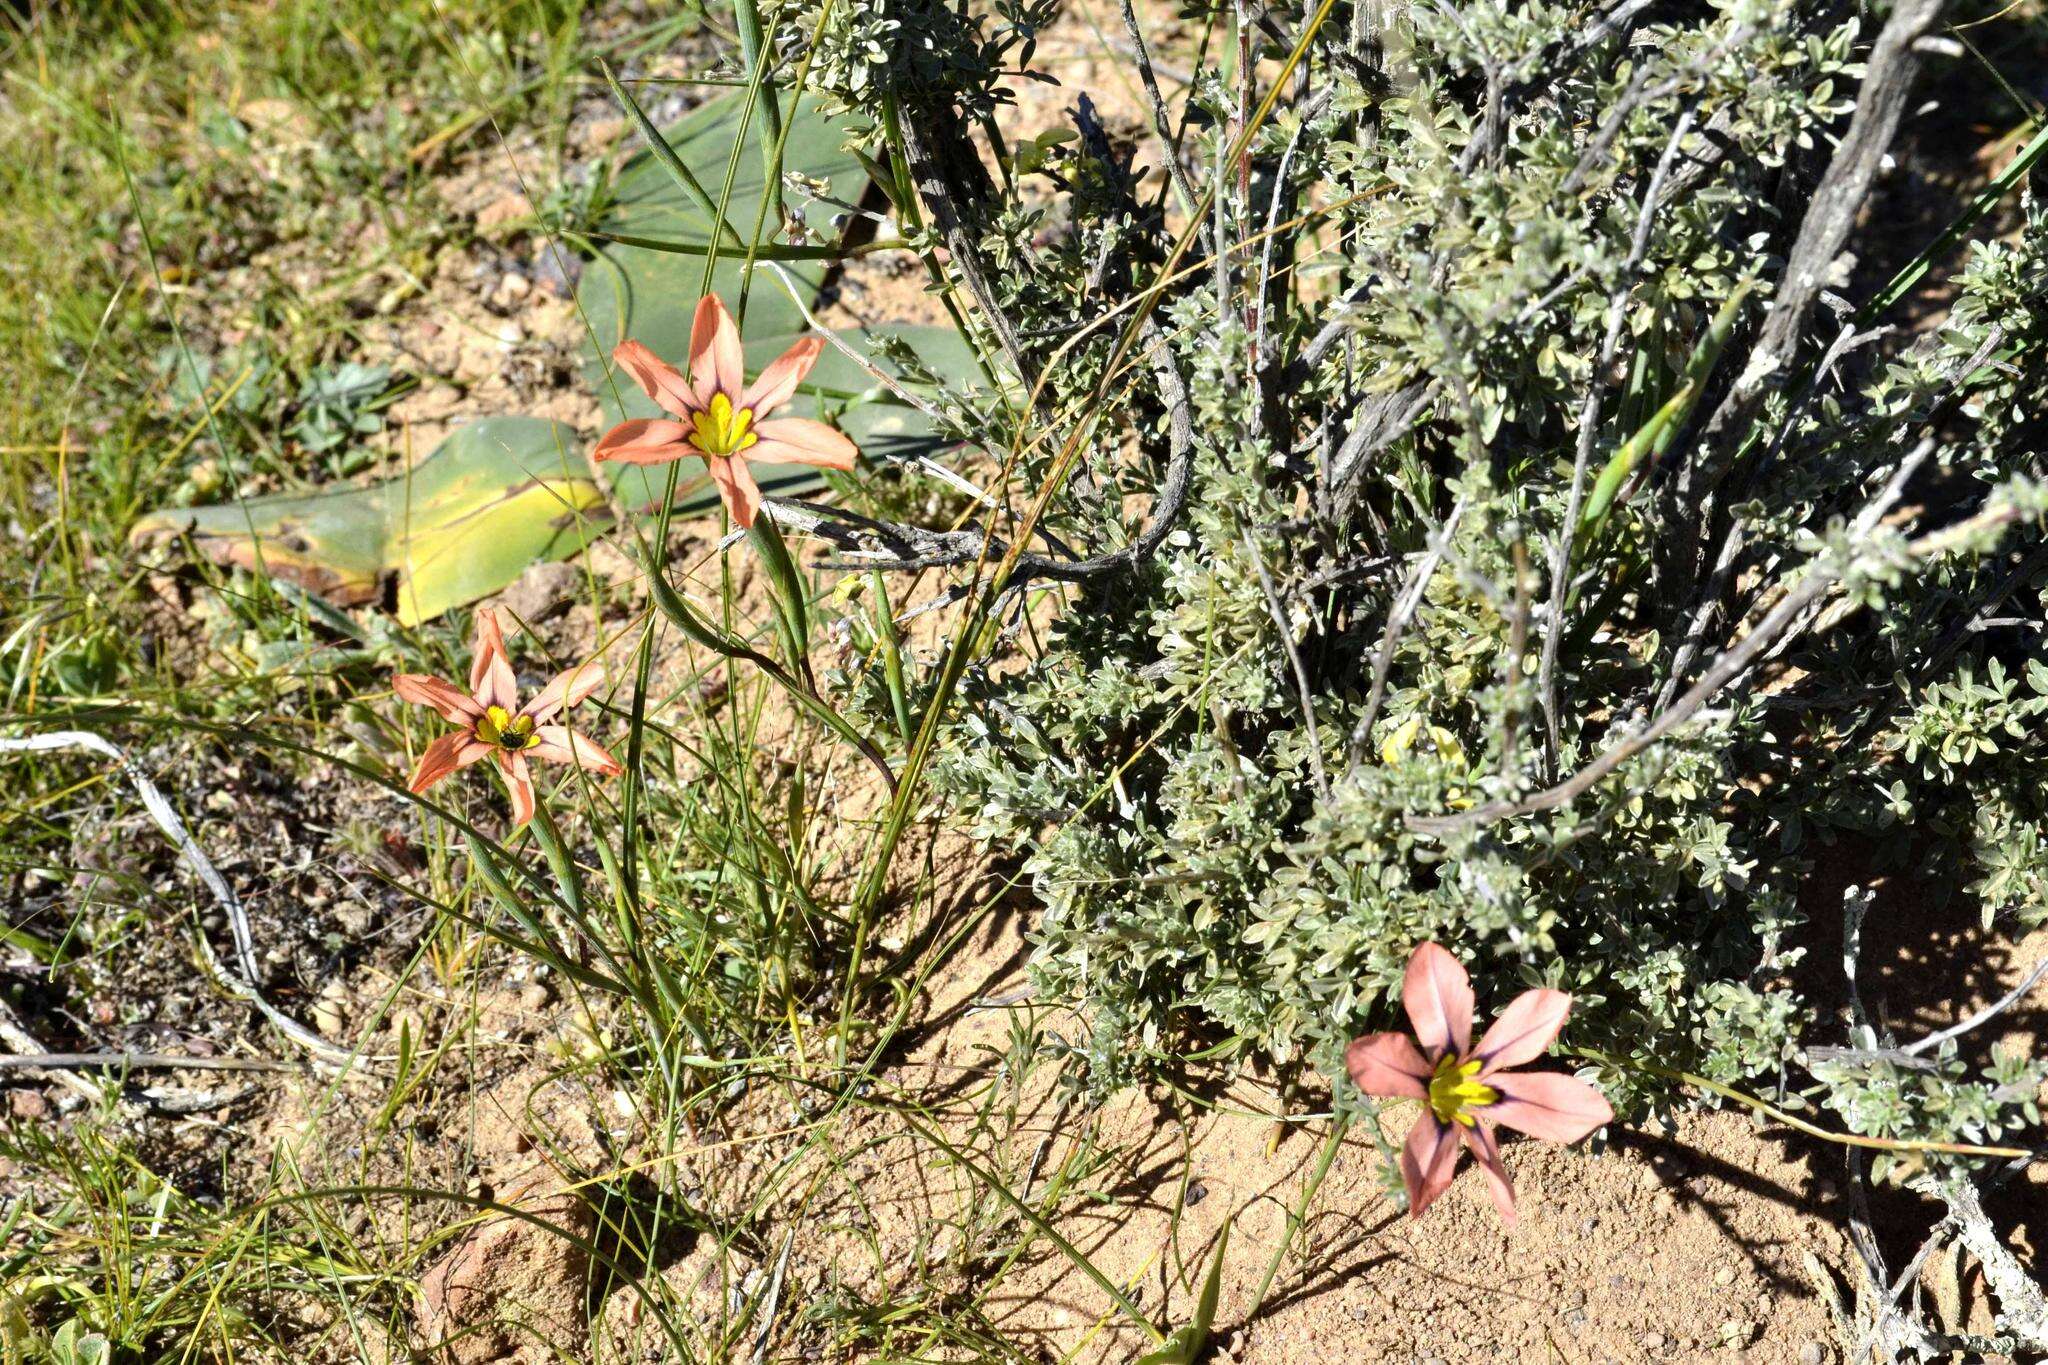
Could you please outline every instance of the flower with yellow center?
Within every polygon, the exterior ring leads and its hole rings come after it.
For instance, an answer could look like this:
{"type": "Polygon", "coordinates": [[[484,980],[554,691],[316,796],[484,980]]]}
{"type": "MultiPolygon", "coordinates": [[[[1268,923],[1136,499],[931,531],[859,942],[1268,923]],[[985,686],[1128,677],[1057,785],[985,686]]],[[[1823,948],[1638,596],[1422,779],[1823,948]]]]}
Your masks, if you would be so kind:
{"type": "Polygon", "coordinates": [[[1415,1034],[1382,1033],[1356,1039],[1346,1051],[1347,1070],[1355,1084],[1368,1095],[1421,1101],[1422,1110],[1405,1143],[1400,1164],[1413,1216],[1419,1216],[1452,1182],[1461,1145],[1471,1151],[1486,1174],[1496,1207],[1510,1226],[1516,1217],[1513,1186],[1499,1152],[1495,1124],[1550,1141],[1573,1143],[1613,1119],[1611,1106],[1590,1084],[1569,1075],[1513,1069],[1542,1056],[1564,1024],[1570,1005],[1570,995],[1551,989],[1529,990],[1513,999],[1474,1048],[1471,1039],[1474,996],[1464,968],[1440,945],[1424,942],[1411,956],[1403,981],[1403,1003],[1415,1034]]]}
{"type": "Polygon", "coordinates": [[[820,336],[801,339],[765,368],[750,386],[745,380],[743,350],[736,325],[718,297],[709,294],[699,301],[693,320],[687,377],[638,341],[628,340],[614,349],[614,359],[670,417],[628,420],[617,425],[599,441],[592,459],[653,466],[688,457],[701,457],[735,523],[751,528],[762,497],[748,463],[802,464],[841,470],[852,469],[858,450],[844,434],[814,419],[767,415],[790,400],[815,364],[824,344],[820,336]]]}
{"type": "Polygon", "coordinates": [[[557,675],[524,705],[518,704],[516,680],[494,612],[486,607],[476,613],[476,639],[468,691],[440,678],[418,674],[398,674],[393,688],[403,700],[431,707],[459,728],[429,744],[409,781],[410,790],[419,794],[461,769],[489,757],[503,770],[512,799],[516,824],[531,819],[537,806],[528,759],[572,763],[588,772],[608,776],[623,770],[607,749],[558,722],[559,713],[592,694],[605,677],[593,659],[557,675]]]}

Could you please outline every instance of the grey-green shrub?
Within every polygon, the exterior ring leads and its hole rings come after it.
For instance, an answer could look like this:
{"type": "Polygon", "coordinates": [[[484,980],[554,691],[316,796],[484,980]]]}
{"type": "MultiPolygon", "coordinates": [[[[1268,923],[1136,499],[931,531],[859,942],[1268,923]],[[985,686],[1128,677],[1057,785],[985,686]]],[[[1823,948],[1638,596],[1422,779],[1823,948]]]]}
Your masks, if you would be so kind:
{"type": "MultiPolygon", "coordinates": [[[[1401,966],[1421,939],[1450,945],[1496,1003],[1527,982],[1567,988],[1578,1002],[1567,1042],[1612,1056],[1599,1077],[1625,1108],[1671,1093],[1643,1064],[1812,1093],[1857,1131],[1987,1143],[2033,1123],[2038,1063],[1899,1068],[1887,1037],[1845,1034],[1836,909],[1807,925],[1798,893],[1820,846],[1875,834],[1872,876],[1894,855],[1954,875],[1999,932],[2042,919],[2041,488],[2048,223],[2017,187],[1981,222],[1937,327],[1882,291],[1922,243],[1887,236],[1883,161],[1929,64],[1930,0],[1876,12],[1810,4],[1582,7],[1492,3],[1331,8],[1242,164],[1226,155],[1259,94],[1208,59],[1195,74],[1183,152],[1205,230],[1118,373],[1115,307],[1142,312],[1182,222],[1163,176],[1143,180],[1078,99],[1079,138],[1032,145],[1016,190],[946,170],[947,125],[974,126],[1000,53],[1027,45],[1024,26],[974,22],[976,56],[908,54],[893,4],[832,9],[817,79],[919,125],[887,149],[936,173],[960,227],[930,212],[924,242],[953,253],[953,284],[1011,322],[984,340],[1044,392],[1005,411],[982,395],[966,424],[997,454],[1021,445],[1017,486],[1035,490],[1075,421],[1095,422],[1046,524],[1076,555],[1113,551],[1163,512],[1172,530],[1137,566],[1079,576],[1042,641],[1013,596],[1014,649],[973,663],[940,779],[982,838],[1023,853],[1042,912],[1033,932],[1039,989],[1089,1008],[1093,1077],[1107,1086],[1218,1033],[1333,1076],[1343,1041],[1387,1022],[1401,966]],[[1193,475],[1185,505],[1171,505],[1175,379],[1186,386],[1193,475]],[[1658,739],[1562,799],[1553,790],[1652,723],[1658,739]],[[1849,1044],[1811,1072],[1794,1071],[1809,1046],[1849,1044]],[[1740,662],[1695,704],[1688,689],[1740,662]]],[[[879,544],[901,564],[961,562],[902,536],[879,544]]],[[[1317,25],[1315,7],[1272,12],[1283,41],[1317,25]]]]}

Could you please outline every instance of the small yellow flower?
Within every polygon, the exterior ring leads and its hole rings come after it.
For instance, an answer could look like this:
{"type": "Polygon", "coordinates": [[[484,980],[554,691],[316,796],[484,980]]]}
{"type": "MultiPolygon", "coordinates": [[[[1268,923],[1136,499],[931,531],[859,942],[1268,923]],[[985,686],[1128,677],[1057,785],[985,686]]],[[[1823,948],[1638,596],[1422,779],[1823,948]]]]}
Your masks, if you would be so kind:
{"type": "MultiPolygon", "coordinates": [[[[1383,764],[1393,765],[1407,758],[1422,733],[1424,723],[1422,717],[1418,715],[1412,717],[1394,730],[1383,743],[1380,752],[1383,764]]],[[[1428,730],[1431,741],[1438,754],[1446,760],[1460,767],[1466,766],[1467,758],[1460,742],[1455,735],[1441,726],[1431,725],[1428,730]]]]}

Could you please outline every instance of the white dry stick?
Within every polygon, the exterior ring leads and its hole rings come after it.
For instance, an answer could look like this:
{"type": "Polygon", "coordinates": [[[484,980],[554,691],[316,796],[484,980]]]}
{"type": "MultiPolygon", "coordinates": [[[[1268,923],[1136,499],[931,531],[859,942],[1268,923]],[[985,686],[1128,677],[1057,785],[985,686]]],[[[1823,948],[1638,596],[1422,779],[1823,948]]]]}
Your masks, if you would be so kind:
{"type": "Polygon", "coordinates": [[[1940,1190],[1961,1241],[1979,1263],[1987,1285],[1998,1302],[1997,1327],[2017,1338],[2017,1343],[2033,1350],[2048,1349],[2048,1299],[2032,1272],[2017,1258],[2008,1242],[1991,1223],[1980,1202],[1976,1188],[1966,1177],[1947,1182],[1940,1190]]]}
{"type": "Polygon", "coordinates": [[[331,1043],[270,1004],[255,986],[256,969],[253,941],[247,917],[237,897],[187,831],[174,809],[156,786],[128,758],[120,748],[96,734],[84,731],[58,731],[20,738],[0,738],[0,754],[39,753],[85,750],[112,760],[122,770],[136,790],[147,812],[225,911],[230,923],[243,976],[237,977],[219,959],[203,931],[196,934],[201,963],[211,980],[227,994],[253,1007],[284,1034],[322,1060],[344,1066],[358,1059],[353,1051],[331,1043]]]}
{"type": "Polygon", "coordinates": [[[2027,996],[2048,972],[2048,960],[2035,965],[2014,988],[1997,1000],[1955,1025],[1931,1034],[1903,1048],[1903,1052],[1910,1056],[1917,1056],[1945,1042],[1961,1036],[1995,1018],[2027,996]]]}
{"type": "MultiPolygon", "coordinates": [[[[41,1042],[27,1028],[4,999],[0,999],[0,1039],[15,1055],[24,1057],[43,1055],[46,1051],[41,1042]]],[[[100,1086],[85,1078],[66,1070],[57,1069],[31,1068],[35,1072],[70,1088],[91,1102],[98,1103],[107,1097],[100,1086]]]]}

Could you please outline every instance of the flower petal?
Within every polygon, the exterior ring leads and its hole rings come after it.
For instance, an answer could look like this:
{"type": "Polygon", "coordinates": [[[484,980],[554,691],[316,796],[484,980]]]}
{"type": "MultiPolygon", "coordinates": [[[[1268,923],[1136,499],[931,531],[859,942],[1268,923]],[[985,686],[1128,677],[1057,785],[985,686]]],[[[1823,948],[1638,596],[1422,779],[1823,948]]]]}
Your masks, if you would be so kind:
{"type": "Polygon", "coordinates": [[[1536,1138],[1563,1143],[1576,1142],[1613,1119],[1611,1104],[1594,1087],[1572,1076],[1551,1072],[1496,1072],[1487,1081],[1502,1097],[1483,1111],[1486,1118],[1536,1138]]]}
{"type": "Polygon", "coordinates": [[[1448,1187],[1454,1175],[1459,1144],[1456,1126],[1442,1124],[1425,1108],[1405,1142],[1400,1164],[1409,1199],[1411,1218],[1418,1218],[1448,1187]]]}
{"type": "Polygon", "coordinates": [[[493,747],[478,741],[469,731],[456,731],[433,741],[423,752],[408,782],[408,789],[416,794],[423,793],[458,770],[487,756],[493,747]]]}
{"type": "Polygon", "coordinates": [[[707,457],[709,472],[734,522],[742,528],[751,528],[761,500],[761,494],[744,461],[737,458],[707,457]]]}
{"type": "Polygon", "coordinates": [[[760,440],[746,451],[747,458],[775,463],[795,463],[844,470],[853,469],[858,449],[849,437],[824,423],[812,419],[791,417],[772,419],[757,423],[755,430],[760,440]]]}
{"type": "Polygon", "coordinates": [[[483,714],[483,708],[473,698],[451,683],[430,675],[400,673],[394,677],[393,684],[396,695],[408,702],[431,707],[452,724],[467,725],[483,714]]]}
{"type": "Polygon", "coordinates": [[[527,752],[533,758],[571,764],[583,770],[602,776],[614,776],[623,771],[623,767],[609,751],[588,737],[558,725],[542,725],[536,731],[538,742],[527,752]]]}
{"type": "Polygon", "coordinates": [[[557,713],[586,699],[601,687],[606,679],[606,671],[594,657],[556,675],[521,709],[538,723],[550,722],[557,713]]]}
{"type": "Polygon", "coordinates": [[[1482,1038],[1474,1055],[1483,1062],[1481,1078],[1493,1071],[1522,1065],[1539,1057],[1545,1052],[1565,1022],[1571,1003],[1570,994],[1552,989],[1533,989],[1520,994],[1498,1017],[1482,1038]]]}
{"type": "Polygon", "coordinates": [[[1493,1201],[1505,1226],[1512,1229],[1517,1220],[1513,1182],[1500,1157],[1497,1139],[1487,1124],[1481,1121],[1462,1131],[1464,1143],[1486,1175],[1493,1201]]]}
{"type": "Polygon", "coordinates": [[[501,748],[493,750],[503,772],[512,804],[514,825],[522,825],[530,821],[535,812],[535,794],[530,771],[524,754],[509,752],[501,748]]]}
{"type": "Polygon", "coordinates": [[[722,391],[738,406],[745,387],[743,354],[738,329],[719,296],[711,294],[700,299],[694,315],[690,348],[690,376],[697,405],[707,404],[713,394],[722,391]]]}
{"type": "Polygon", "coordinates": [[[1462,1056],[1469,1050],[1474,996],[1465,969],[1448,951],[1432,941],[1416,947],[1406,969],[1402,998],[1416,1037],[1432,1060],[1450,1051],[1462,1056]]]}
{"type": "Polygon", "coordinates": [[[824,344],[823,338],[811,335],[796,342],[766,368],[747,389],[739,406],[753,411],[757,421],[768,412],[788,401],[815,364],[824,344]]]}
{"type": "Polygon", "coordinates": [[[1345,1058],[1348,1072],[1359,1089],[1367,1094],[1384,1098],[1425,1099],[1432,1068],[1407,1035],[1389,1032],[1360,1037],[1349,1044],[1345,1058]]]}
{"type": "Polygon", "coordinates": [[[483,607],[476,612],[476,637],[469,684],[475,701],[481,707],[500,706],[509,711],[516,708],[516,680],[494,610],[483,607]]]}
{"type": "Polygon", "coordinates": [[[680,422],[668,419],[633,419],[618,424],[603,436],[592,453],[592,459],[598,462],[612,461],[638,465],[665,463],[697,452],[686,440],[690,430],[680,422]]]}
{"type": "Polygon", "coordinates": [[[694,394],[686,377],[640,342],[628,339],[614,348],[613,357],[616,364],[629,373],[656,404],[678,417],[685,417],[695,410],[694,394]]]}

